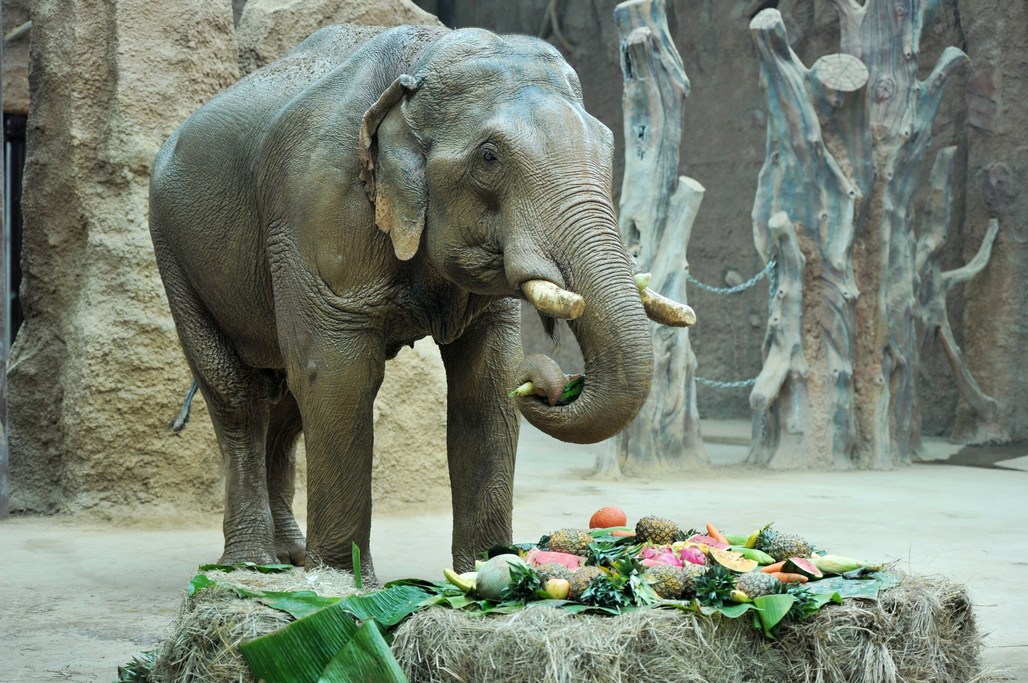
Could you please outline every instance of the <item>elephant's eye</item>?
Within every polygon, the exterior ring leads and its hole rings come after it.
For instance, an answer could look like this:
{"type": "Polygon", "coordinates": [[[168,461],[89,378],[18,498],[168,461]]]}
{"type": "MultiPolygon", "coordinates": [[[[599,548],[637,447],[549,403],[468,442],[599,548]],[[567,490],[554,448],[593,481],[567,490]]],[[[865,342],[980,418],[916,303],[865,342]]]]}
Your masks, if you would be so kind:
{"type": "Polygon", "coordinates": [[[493,163],[498,161],[497,151],[493,146],[488,144],[482,146],[480,149],[480,158],[487,163],[493,163]]]}

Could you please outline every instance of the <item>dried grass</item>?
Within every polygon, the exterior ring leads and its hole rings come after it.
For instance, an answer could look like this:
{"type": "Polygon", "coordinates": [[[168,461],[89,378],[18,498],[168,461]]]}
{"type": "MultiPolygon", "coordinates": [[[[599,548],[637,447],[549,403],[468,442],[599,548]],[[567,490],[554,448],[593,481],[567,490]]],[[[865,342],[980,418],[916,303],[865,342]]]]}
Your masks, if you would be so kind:
{"type": "MultiPolygon", "coordinates": [[[[253,683],[254,679],[238,649],[240,644],[276,630],[293,620],[288,614],[268,607],[253,599],[241,598],[227,588],[212,586],[193,596],[186,596],[168,637],[161,645],[151,673],[157,682],[178,683],[253,683]]],[[[307,574],[299,570],[283,574],[262,574],[244,571],[226,573],[217,571],[201,572],[212,580],[240,586],[251,590],[284,591],[312,590],[325,596],[345,596],[356,592],[352,575],[345,572],[323,570],[307,574]]]]}
{"type": "MultiPolygon", "coordinates": [[[[829,605],[805,622],[782,624],[776,642],[764,638],[744,619],[710,618],[675,610],[647,610],[619,616],[571,615],[549,608],[531,608],[512,615],[486,616],[440,608],[425,610],[409,618],[397,630],[392,649],[413,683],[438,682],[484,683],[490,681],[548,683],[663,681],[734,683],[770,681],[797,683],[970,683],[981,678],[981,641],[965,588],[946,579],[913,576],[875,600],[848,600],[842,605],[829,605]]],[[[170,638],[163,645],[154,672],[158,681],[249,682],[254,681],[238,653],[238,644],[287,624],[289,616],[224,590],[208,589],[186,600],[170,638]]],[[[313,589],[326,596],[355,593],[350,575],[325,569],[311,585],[300,571],[288,575],[208,574],[212,578],[273,590],[313,589]]]]}

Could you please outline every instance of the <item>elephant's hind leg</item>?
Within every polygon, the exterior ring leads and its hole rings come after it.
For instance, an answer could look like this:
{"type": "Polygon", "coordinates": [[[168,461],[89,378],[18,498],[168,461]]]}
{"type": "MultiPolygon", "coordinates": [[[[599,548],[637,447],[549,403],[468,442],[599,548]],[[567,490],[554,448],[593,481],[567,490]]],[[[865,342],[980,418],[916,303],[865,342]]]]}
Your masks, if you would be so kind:
{"type": "Polygon", "coordinates": [[[292,507],[295,490],[295,448],[302,426],[300,412],[294,397],[286,390],[280,400],[272,407],[266,445],[268,495],[275,529],[274,538],[276,555],[280,562],[303,566],[306,555],[306,542],[293,514],[292,507]]]}
{"type": "Polygon", "coordinates": [[[269,376],[265,371],[249,367],[242,362],[231,343],[213,319],[174,261],[155,243],[155,249],[182,347],[208,408],[222,454],[225,477],[226,499],[223,525],[225,542],[221,563],[255,562],[260,564],[276,562],[273,520],[268,497],[265,445],[269,421],[269,376]]]}

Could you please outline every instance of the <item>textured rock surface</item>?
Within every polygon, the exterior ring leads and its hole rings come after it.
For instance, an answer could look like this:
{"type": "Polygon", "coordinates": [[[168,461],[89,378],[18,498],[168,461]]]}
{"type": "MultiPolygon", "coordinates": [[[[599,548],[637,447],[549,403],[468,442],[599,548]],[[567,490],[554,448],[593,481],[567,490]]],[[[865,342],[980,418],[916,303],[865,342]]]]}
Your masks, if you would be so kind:
{"type": "MultiPolygon", "coordinates": [[[[160,144],[191,112],[238,77],[238,55],[231,3],[204,3],[201,9],[121,0],[114,6],[93,2],[41,2],[34,8],[32,105],[25,195],[24,300],[28,318],[17,339],[9,371],[12,509],[37,512],[88,510],[107,515],[163,515],[216,510],[221,506],[220,457],[202,398],[196,397],[190,426],[178,436],[164,430],[190,382],[153,257],[146,223],[149,167],[160,144]]],[[[445,449],[445,374],[436,347],[424,341],[389,363],[376,411],[376,507],[443,504],[449,499],[445,449]]],[[[390,3],[355,2],[304,8],[304,21],[290,21],[290,4],[277,2],[262,24],[288,49],[318,27],[306,28],[307,17],[318,16],[326,23],[353,18],[388,24],[432,18],[403,0],[390,3]]],[[[277,56],[264,44],[259,53],[269,60],[277,56]]],[[[305,481],[301,446],[299,481],[305,481]]]]}
{"type": "Polygon", "coordinates": [[[373,469],[373,501],[376,510],[394,511],[414,507],[438,509],[449,504],[450,498],[446,448],[446,396],[445,371],[437,347],[429,338],[416,343],[413,348],[403,348],[397,358],[386,364],[385,377],[374,407],[375,431],[375,457],[373,469]]]}
{"type": "Polygon", "coordinates": [[[23,114],[27,113],[29,102],[28,79],[28,58],[31,30],[24,28],[16,34],[12,34],[29,20],[29,0],[3,0],[2,23],[2,34],[12,37],[3,44],[3,62],[2,66],[3,80],[2,87],[4,112],[23,114]]]}
{"type": "Polygon", "coordinates": [[[13,347],[9,371],[12,509],[37,511],[92,510],[102,514],[136,505],[144,514],[213,509],[217,504],[218,458],[212,430],[200,405],[187,439],[170,435],[164,428],[190,381],[155,267],[147,224],[148,173],[154,153],[180,120],[237,77],[231,9],[227,3],[184,3],[165,5],[133,0],[113,4],[92,0],[44,1],[33,3],[31,87],[24,203],[23,301],[27,317],[13,347]]]}
{"type": "Polygon", "coordinates": [[[316,30],[330,24],[348,23],[375,26],[389,26],[405,24],[442,25],[437,19],[408,0],[249,0],[244,6],[237,30],[241,73],[247,74],[283,55],[316,30]]]}
{"type": "Polygon", "coordinates": [[[1028,128],[1028,40],[1024,29],[1028,22],[1028,7],[1023,3],[972,2],[960,0],[959,7],[967,42],[966,50],[972,61],[967,91],[968,106],[966,212],[963,228],[966,234],[964,259],[972,259],[986,230],[989,216],[997,217],[1000,227],[989,266],[965,286],[963,346],[969,369],[983,389],[998,401],[999,415],[995,425],[980,424],[969,407],[961,402],[957,414],[956,437],[973,442],[1022,440],[1028,438],[1028,367],[1025,362],[1028,345],[1028,216],[1028,145],[1025,132],[1028,128]]]}

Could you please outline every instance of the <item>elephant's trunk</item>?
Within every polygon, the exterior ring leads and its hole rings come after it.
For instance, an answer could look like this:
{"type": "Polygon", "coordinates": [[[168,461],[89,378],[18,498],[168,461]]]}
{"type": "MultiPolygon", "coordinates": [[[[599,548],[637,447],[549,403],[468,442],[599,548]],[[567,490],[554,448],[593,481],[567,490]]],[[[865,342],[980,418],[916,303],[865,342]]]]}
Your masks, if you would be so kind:
{"type": "MultiPolygon", "coordinates": [[[[648,396],[653,372],[653,352],[650,326],[622,244],[611,216],[610,220],[600,220],[588,226],[579,221],[572,232],[571,244],[558,246],[554,251],[558,260],[571,265],[568,289],[582,296],[585,302],[584,313],[568,323],[581,348],[585,363],[586,380],[581,395],[567,406],[553,406],[536,395],[518,398],[518,407],[528,421],[547,434],[566,442],[593,443],[609,438],[624,428],[636,415],[648,396]],[[558,254],[566,250],[566,261],[558,254]]],[[[541,380],[535,361],[527,358],[520,381],[541,380]]]]}

